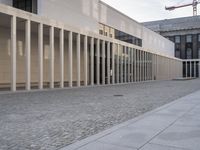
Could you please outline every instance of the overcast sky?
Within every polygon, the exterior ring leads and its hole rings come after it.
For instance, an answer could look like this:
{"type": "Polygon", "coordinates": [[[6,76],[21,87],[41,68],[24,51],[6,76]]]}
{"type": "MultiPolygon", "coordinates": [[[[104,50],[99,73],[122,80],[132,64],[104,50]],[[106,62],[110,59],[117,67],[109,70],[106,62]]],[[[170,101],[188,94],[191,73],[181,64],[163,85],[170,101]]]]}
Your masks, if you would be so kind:
{"type": "MultiPolygon", "coordinates": [[[[193,10],[192,6],[189,6],[184,8],[180,8],[173,11],[167,11],[165,10],[165,6],[177,5],[181,4],[190,3],[193,1],[191,0],[101,0],[108,4],[134,19],[139,22],[151,21],[156,20],[174,18],[179,17],[192,16],[193,14],[193,10]]],[[[200,14],[200,6],[198,6],[198,14],[200,14]]]]}

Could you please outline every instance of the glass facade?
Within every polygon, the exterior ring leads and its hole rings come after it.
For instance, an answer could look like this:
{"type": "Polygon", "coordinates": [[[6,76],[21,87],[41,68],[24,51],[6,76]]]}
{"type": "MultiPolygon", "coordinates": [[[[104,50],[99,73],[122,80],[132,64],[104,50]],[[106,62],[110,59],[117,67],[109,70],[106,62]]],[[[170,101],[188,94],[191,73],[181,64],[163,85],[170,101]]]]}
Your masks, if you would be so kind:
{"type": "Polygon", "coordinates": [[[200,34],[198,34],[198,42],[200,42],[200,34]]]}
{"type": "Polygon", "coordinates": [[[13,7],[26,11],[33,13],[37,13],[37,0],[13,0],[13,7]]]}
{"type": "Polygon", "coordinates": [[[128,43],[136,45],[142,47],[142,39],[138,38],[126,33],[113,28],[106,25],[100,23],[99,26],[99,34],[112,38],[114,38],[128,43]]]}
{"type": "Polygon", "coordinates": [[[115,39],[116,39],[129,43],[136,45],[141,47],[142,45],[142,40],[138,38],[124,32],[117,30],[115,30],[115,39]]]}
{"type": "Polygon", "coordinates": [[[186,54],[187,58],[188,59],[192,59],[192,49],[191,48],[187,48],[186,52],[187,56],[186,54]]]}

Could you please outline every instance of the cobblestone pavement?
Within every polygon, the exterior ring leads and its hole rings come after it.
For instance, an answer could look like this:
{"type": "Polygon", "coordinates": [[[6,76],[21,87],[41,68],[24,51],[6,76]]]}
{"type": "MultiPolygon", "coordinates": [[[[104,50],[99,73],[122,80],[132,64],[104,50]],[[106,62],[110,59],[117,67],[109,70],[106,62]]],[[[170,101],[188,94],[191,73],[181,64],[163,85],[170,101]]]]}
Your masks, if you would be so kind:
{"type": "Polygon", "coordinates": [[[25,93],[7,94],[0,94],[0,150],[46,150],[53,150],[58,149],[106,129],[135,117],[188,94],[200,89],[200,79],[195,80],[181,81],[161,81],[113,86],[88,88],[72,89],[25,93]]]}

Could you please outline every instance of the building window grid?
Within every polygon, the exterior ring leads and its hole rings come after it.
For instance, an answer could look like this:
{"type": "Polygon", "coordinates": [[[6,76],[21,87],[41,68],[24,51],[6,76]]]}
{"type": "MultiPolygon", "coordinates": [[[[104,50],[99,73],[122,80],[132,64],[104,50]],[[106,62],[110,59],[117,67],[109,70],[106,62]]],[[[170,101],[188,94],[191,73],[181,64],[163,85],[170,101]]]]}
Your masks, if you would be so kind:
{"type": "Polygon", "coordinates": [[[180,43],[181,41],[180,36],[175,36],[175,43],[180,43]]]}
{"type": "Polygon", "coordinates": [[[192,43],[192,35],[186,35],[186,42],[188,43],[192,43]]]}

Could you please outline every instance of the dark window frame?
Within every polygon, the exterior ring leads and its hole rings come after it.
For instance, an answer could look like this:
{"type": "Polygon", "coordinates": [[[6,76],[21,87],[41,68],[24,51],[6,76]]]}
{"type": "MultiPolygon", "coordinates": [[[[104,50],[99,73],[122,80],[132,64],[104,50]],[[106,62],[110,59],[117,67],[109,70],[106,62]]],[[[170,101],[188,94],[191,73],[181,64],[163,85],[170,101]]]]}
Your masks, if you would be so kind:
{"type": "Polygon", "coordinates": [[[23,10],[29,12],[37,14],[37,0],[13,0],[13,7],[23,10]]]}

